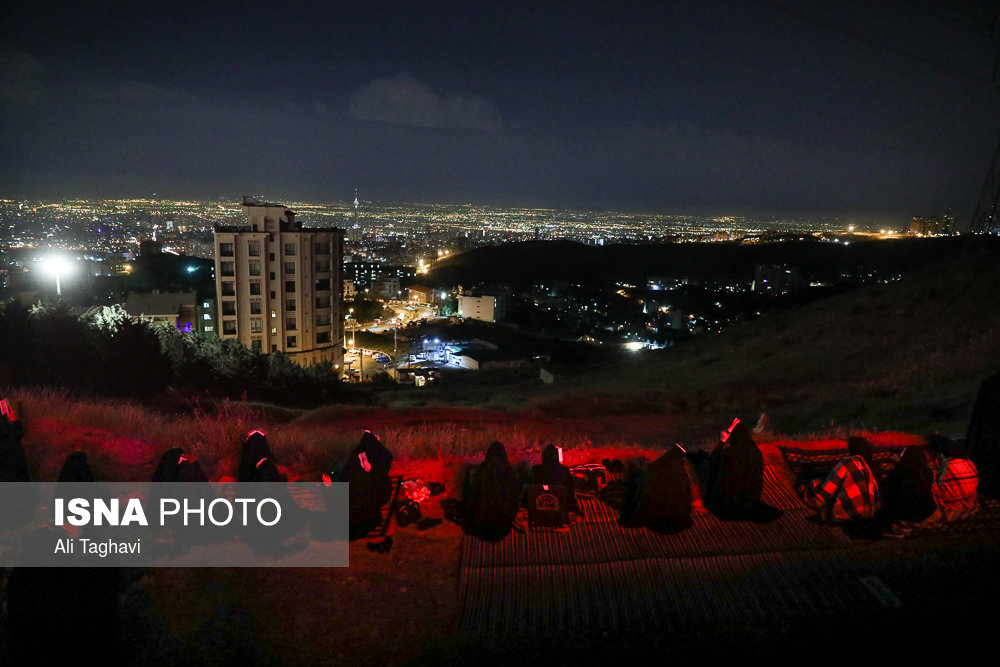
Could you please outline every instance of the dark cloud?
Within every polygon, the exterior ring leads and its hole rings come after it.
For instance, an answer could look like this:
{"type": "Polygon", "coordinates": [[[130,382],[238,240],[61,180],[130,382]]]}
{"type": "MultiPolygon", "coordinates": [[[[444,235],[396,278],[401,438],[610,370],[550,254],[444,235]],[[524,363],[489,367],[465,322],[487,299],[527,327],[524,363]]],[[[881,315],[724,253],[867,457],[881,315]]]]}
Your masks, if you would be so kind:
{"type": "Polygon", "coordinates": [[[0,99],[19,105],[29,105],[37,103],[42,99],[45,93],[45,87],[42,79],[45,69],[43,64],[26,53],[18,51],[0,53],[0,99]]]}
{"type": "Polygon", "coordinates": [[[496,131],[502,129],[503,123],[500,112],[494,103],[480,96],[443,95],[436,92],[427,84],[418,80],[407,74],[402,73],[391,78],[374,80],[359,89],[350,100],[348,115],[354,119],[377,121],[398,125],[433,128],[454,128],[496,131]]]}

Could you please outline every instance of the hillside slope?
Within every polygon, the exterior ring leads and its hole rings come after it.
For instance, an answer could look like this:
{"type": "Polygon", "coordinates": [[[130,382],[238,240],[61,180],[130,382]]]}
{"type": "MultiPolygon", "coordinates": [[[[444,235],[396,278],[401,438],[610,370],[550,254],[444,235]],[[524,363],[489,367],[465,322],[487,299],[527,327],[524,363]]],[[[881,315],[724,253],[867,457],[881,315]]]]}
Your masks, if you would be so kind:
{"type": "Polygon", "coordinates": [[[573,386],[552,387],[534,406],[535,412],[592,415],[596,407],[594,395],[639,415],[687,415],[692,424],[712,428],[734,413],[753,420],[766,409],[776,429],[786,433],[811,432],[833,426],[939,431],[955,437],[963,437],[979,382],[1000,369],[1000,255],[994,247],[953,260],[930,264],[898,281],[864,288],[794,309],[665,351],[639,354],[621,365],[573,379],[573,386]]]}

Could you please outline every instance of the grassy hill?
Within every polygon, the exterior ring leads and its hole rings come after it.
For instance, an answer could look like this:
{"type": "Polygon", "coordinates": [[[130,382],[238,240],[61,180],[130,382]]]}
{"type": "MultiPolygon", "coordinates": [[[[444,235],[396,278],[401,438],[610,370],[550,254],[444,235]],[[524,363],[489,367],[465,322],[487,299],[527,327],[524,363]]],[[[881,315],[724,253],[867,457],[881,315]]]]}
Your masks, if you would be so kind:
{"type": "Polygon", "coordinates": [[[592,414],[595,395],[637,414],[686,415],[694,428],[723,422],[725,415],[738,414],[750,420],[766,409],[776,429],[786,433],[814,432],[831,426],[908,429],[963,437],[977,388],[983,379],[1000,370],[1000,255],[994,247],[952,259],[933,262],[895,282],[872,286],[782,312],[672,349],[640,354],[620,365],[573,379],[573,387],[554,388],[535,400],[534,411],[592,414]]]}

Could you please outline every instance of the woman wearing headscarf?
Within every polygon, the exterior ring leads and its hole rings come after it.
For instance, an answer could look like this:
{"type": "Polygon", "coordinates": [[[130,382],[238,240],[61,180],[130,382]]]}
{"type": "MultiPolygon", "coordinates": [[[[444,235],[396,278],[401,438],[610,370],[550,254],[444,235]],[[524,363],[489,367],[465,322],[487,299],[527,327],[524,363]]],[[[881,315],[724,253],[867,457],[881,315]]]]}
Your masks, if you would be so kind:
{"type": "Polygon", "coordinates": [[[257,471],[262,461],[266,459],[274,461],[274,456],[267,442],[265,434],[259,430],[254,430],[249,433],[242,447],[238,471],[237,481],[242,482],[253,481],[258,476],[257,471]]]}
{"type": "Polygon", "coordinates": [[[737,418],[722,435],[710,458],[705,501],[707,508],[720,518],[761,522],[773,520],[781,515],[781,511],[768,505],[761,500],[763,488],[763,457],[752,437],[750,429],[737,418]]]}
{"type": "Polygon", "coordinates": [[[207,477],[202,470],[197,460],[186,457],[181,447],[174,447],[163,453],[153,476],[153,482],[208,482],[207,477]]]}
{"type": "Polygon", "coordinates": [[[931,437],[930,445],[938,460],[938,470],[933,482],[932,493],[936,509],[930,520],[938,519],[947,522],[966,518],[978,511],[978,494],[979,476],[977,468],[968,453],[950,439],[939,436],[931,437]]]}
{"type": "Polygon", "coordinates": [[[13,412],[9,415],[0,415],[0,482],[26,482],[30,481],[29,471],[22,443],[23,429],[21,422],[13,418],[13,412]]]}
{"type": "Polygon", "coordinates": [[[873,519],[881,512],[882,504],[876,472],[878,468],[874,463],[872,446],[866,439],[859,437],[851,437],[848,441],[848,456],[837,463],[825,479],[815,479],[803,489],[806,503],[817,509],[822,520],[832,522],[843,522],[873,519]]]}
{"type": "Polygon", "coordinates": [[[933,513],[935,506],[932,490],[934,479],[934,473],[930,465],[930,457],[926,447],[920,446],[909,446],[903,452],[898,463],[886,479],[883,488],[883,496],[886,518],[889,523],[904,522],[917,522],[925,520],[933,513]]]}
{"type": "Polygon", "coordinates": [[[624,525],[636,527],[643,526],[660,533],[676,533],[690,527],[693,523],[691,514],[692,496],[691,480],[686,467],[686,452],[679,444],[675,444],[660,457],[646,466],[634,510],[622,517],[624,525]]]}
{"type": "Polygon", "coordinates": [[[58,477],[58,482],[68,482],[79,483],[94,482],[95,478],[87,460],[86,453],[82,451],[77,451],[68,455],[64,462],[58,477]]]}
{"type": "Polygon", "coordinates": [[[566,489],[567,505],[567,510],[580,515],[580,511],[575,494],[575,479],[569,468],[562,464],[559,459],[559,450],[554,444],[549,444],[542,450],[541,463],[532,467],[531,483],[553,486],[562,486],[566,489]]]}
{"type": "Polygon", "coordinates": [[[470,473],[463,500],[463,513],[469,533],[486,541],[500,541],[510,532],[520,507],[520,486],[502,443],[495,441],[489,447],[483,462],[470,473]]]}
{"type": "Polygon", "coordinates": [[[391,500],[393,489],[390,473],[393,455],[370,430],[366,430],[359,443],[350,454],[335,481],[349,483],[349,508],[350,538],[354,539],[365,536],[382,522],[382,507],[391,500]]]}

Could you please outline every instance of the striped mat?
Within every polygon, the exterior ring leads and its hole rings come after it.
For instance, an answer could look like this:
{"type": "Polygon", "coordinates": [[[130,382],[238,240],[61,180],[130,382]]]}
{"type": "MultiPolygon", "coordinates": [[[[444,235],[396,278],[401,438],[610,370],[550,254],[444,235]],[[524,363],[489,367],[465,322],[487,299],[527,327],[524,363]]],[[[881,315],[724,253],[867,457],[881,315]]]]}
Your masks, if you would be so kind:
{"type": "Polygon", "coordinates": [[[879,602],[861,582],[857,565],[845,553],[851,538],[838,528],[810,521],[812,513],[778,478],[773,470],[766,471],[763,500],[785,511],[778,520],[765,524],[721,520],[705,512],[695,514],[692,528],[672,536],[619,526],[615,511],[597,499],[579,498],[583,520],[565,533],[513,532],[500,542],[490,543],[466,536],[463,541],[461,584],[464,603],[460,624],[462,633],[477,635],[537,636],[595,630],[642,631],[702,623],[810,617],[877,606],[879,602]]]}
{"type": "Polygon", "coordinates": [[[794,553],[745,554],[699,558],[650,558],[624,562],[464,569],[461,584],[464,602],[459,632],[476,636],[550,636],[598,631],[623,632],[668,631],[711,624],[774,621],[821,617],[846,612],[858,613],[879,608],[881,603],[862,582],[865,572],[841,550],[794,553]]]}

